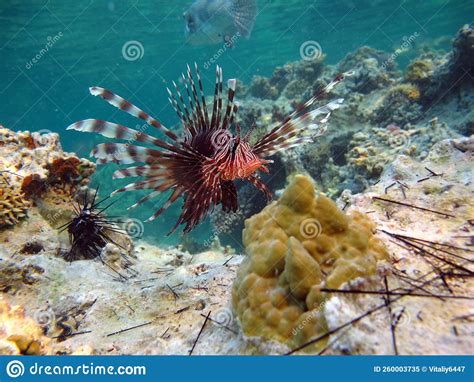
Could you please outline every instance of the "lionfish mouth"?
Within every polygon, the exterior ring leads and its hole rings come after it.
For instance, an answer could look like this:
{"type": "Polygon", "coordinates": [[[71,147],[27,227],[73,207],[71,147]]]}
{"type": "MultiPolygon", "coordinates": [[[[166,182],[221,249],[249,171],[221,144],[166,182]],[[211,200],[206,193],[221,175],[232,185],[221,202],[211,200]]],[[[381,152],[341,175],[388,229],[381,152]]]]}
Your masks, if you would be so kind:
{"type": "MultiPolygon", "coordinates": [[[[103,99],[112,105],[142,120],[166,136],[166,140],[111,122],[94,119],[86,119],[70,125],[67,129],[85,132],[94,132],[109,138],[124,140],[128,143],[103,143],[96,146],[91,154],[99,164],[111,162],[124,165],[141,164],[120,169],[113,174],[113,178],[143,178],[116,190],[112,194],[127,191],[149,189],[150,193],[129,208],[135,208],[165,192],[169,193],[168,199],[147,221],[154,220],[180,198],[185,199],[180,216],[169,234],[175,231],[180,225],[184,225],[183,232],[188,233],[205,218],[219,204],[225,212],[235,212],[238,208],[237,189],[233,180],[242,178],[250,182],[270,199],[271,193],[257,175],[259,171],[269,172],[265,165],[271,162],[266,158],[279,152],[312,141],[324,132],[330,113],[342,105],[343,99],[338,99],[315,109],[316,95],[280,122],[270,127],[268,132],[253,145],[249,144],[250,130],[244,137],[240,137],[240,126],[234,121],[239,106],[234,101],[236,80],[229,80],[227,98],[224,106],[223,99],[223,80],[222,69],[217,66],[212,108],[208,108],[204,94],[201,77],[196,64],[194,76],[188,64],[186,75],[181,74],[187,101],[173,80],[174,92],[167,88],[169,100],[180,120],[184,133],[182,139],[149,114],[125,99],[106,89],[99,87],[90,87],[90,93],[103,99]]],[[[318,96],[328,92],[348,73],[338,75],[318,96]]]]}

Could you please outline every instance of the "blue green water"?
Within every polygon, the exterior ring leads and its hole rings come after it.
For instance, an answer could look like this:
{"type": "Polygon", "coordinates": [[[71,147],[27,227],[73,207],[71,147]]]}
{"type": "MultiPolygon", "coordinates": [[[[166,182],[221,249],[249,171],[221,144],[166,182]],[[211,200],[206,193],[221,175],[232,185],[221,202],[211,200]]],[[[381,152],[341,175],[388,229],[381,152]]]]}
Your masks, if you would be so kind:
{"type": "MultiPolygon", "coordinates": [[[[88,86],[97,85],[112,89],[156,116],[165,124],[172,126],[178,121],[167,101],[165,86],[171,80],[176,80],[187,63],[197,62],[201,67],[212,57],[221,46],[192,46],[185,44],[182,15],[191,0],[164,1],[160,0],[135,1],[1,0],[0,12],[0,124],[15,130],[50,130],[60,134],[64,149],[86,156],[100,137],[65,131],[65,127],[77,120],[88,118],[104,119],[135,126],[138,122],[124,113],[118,111],[88,93],[88,86]],[[132,61],[125,59],[122,50],[125,43],[136,40],[143,48],[142,57],[132,61]],[[44,53],[48,40],[52,46],[44,53]]],[[[450,49],[450,39],[463,24],[471,22],[474,11],[474,1],[418,0],[344,0],[338,1],[260,0],[257,21],[250,40],[240,39],[234,49],[226,51],[216,62],[223,67],[225,78],[236,77],[248,83],[255,74],[270,75],[274,68],[287,62],[300,59],[300,45],[306,41],[313,40],[319,43],[328,63],[335,64],[348,53],[364,45],[391,52],[396,50],[405,39],[416,32],[419,36],[411,50],[398,57],[399,65],[405,65],[416,53],[416,49],[425,44],[434,49],[450,49]]],[[[147,236],[160,237],[173,225],[178,213],[176,208],[145,231],[147,236]]],[[[205,224],[196,231],[195,236],[207,240],[209,226],[205,224]]],[[[205,86],[211,88],[213,80],[213,70],[204,70],[205,86]]],[[[106,191],[115,188],[107,178],[98,176],[106,191]]],[[[139,211],[133,216],[148,217],[151,211],[139,211]]]]}

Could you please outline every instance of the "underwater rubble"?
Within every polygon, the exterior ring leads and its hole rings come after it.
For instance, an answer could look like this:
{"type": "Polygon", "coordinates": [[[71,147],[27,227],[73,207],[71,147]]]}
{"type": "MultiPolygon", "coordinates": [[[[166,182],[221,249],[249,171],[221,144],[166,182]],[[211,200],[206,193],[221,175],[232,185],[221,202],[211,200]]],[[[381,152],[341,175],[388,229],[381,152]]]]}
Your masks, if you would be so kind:
{"type": "Polygon", "coordinates": [[[123,264],[115,246],[109,243],[102,252],[102,260],[67,261],[57,254],[62,245],[58,232],[32,207],[25,219],[15,226],[0,229],[0,272],[1,302],[0,351],[5,354],[284,354],[293,352],[336,354],[464,354],[472,348],[469,325],[473,307],[472,300],[455,298],[465,296],[472,290],[472,262],[465,256],[472,254],[473,222],[472,174],[473,138],[441,141],[422,162],[400,154],[385,171],[379,182],[362,194],[343,193],[337,206],[325,196],[315,193],[310,178],[298,174],[279,200],[248,220],[244,238],[248,254],[228,254],[219,248],[193,255],[176,248],[159,248],[142,241],[135,242],[127,263],[123,264]],[[254,288],[243,294],[245,285],[249,286],[249,268],[262,274],[253,282],[274,285],[274,293],[254,288]],[[333,260],[315,257],[325,244],[342,250],[333,260]],[[313,268],[320,268],[318,278],[304,276],[313,268]],[[433,274],[433,267],[444,276],[426,280],[426,274],[433,274]],[[270,309],[273,303],[282,303],[282,312],[270,309]],[[313,198],[316,206],[325,206],[312,211],[308,210],[313,198]],[[275,256],[280,256],[275,271],[271,271],[275,256]],[[281,232],[267,237],[272,228],[281,232]],[[310,199],[300,198],[298,188],[310,199]],[[287,222],[280,229],[279,218],[287,222]],[[293,212],[295,220],[284,217],[293,212]],[[33,241],[35,249],[27,250],[33,241]],[[436,257],[430,260],[426,252],[436,257]],[[385,293],[392,299],[388,304],[385,293]],[[320,341],[311,342],[315,335],[320,341]]]}
{"type": "MultiPolygon", "coordinates": [[[[218,333],[230,331],[233,336],[236,330],[222,327],[223,319],[230,324],[234,319],[229,304],[230,287],[240,256],[231,256],[222,248],[195,256],[175,248],[165,250],[140,242],[133,244],[126,231],[114,236],[114,243],[110,242],[103,248],[99,258],[67,261],[65,255],[70,248],[66,233],[59,229],[74,216],[73,203],[84,195],[95,168],[93,163],[62,151],[57,134],[43,134],[24,132],[14,132],[2,127],[0,150],[2,161],[2,189],[16,189],[30,203],[27,213],[14,225],[5,225],[0,231],[0,285],[2,322],[0,328],[0,352],[11,354],[186,354],[199,330],[201,315],[213,311],[209,319],[218,322],[211,325],[218,333]],[[34,193],[21,191],[26,179],[37,179],[34,193]],[[134,331],[120,333],[122,329],[149,321],[150,328],[134,331]],[[67,164],[56,169],[55,163],[67,164]],[[23,344],[32,342],[26,351],[23,344]]],[[[210,346],[203,344],[194,352],[219,353],[222,345],[210,346]]]]}
{"type": "Polygon", "coordinates": [[[280,119],[329,82],[338,71],[355,71],[335,92],[346,104],[333,115],[327,133],[313,145],[306,145],[274,157],[270,177],[264,179],[276,196],[268,206],[255,189],[246,186],[239,190],[240,209],[233,215],[215,211],[211,218],[215,231],[212,242],[202,245],[184,236],[179,246],[163,248],[135,238],[117,222],[117,231],[95,259],[65,259],[71,245],[63,228],[75,214],[74,206],[88,195],[96,164],[63,151],[57,133],[14,132],[0,127],[0,354],[471,354],[474,343],[470,331],[474,312],[473,295],[474,198],[473,177],[474,139],[473,29],[465,25],[456,35],[451,53],[424,52],[400,72],[386,53],[365,46],[346,56],[337,66],[325,65],[323,58],[292,63],[276,68],[271,78],[260,76],[238,90],[240,123],[248,127],[255,122],[255,137],[265,133],[270,124],[280,119]]]}

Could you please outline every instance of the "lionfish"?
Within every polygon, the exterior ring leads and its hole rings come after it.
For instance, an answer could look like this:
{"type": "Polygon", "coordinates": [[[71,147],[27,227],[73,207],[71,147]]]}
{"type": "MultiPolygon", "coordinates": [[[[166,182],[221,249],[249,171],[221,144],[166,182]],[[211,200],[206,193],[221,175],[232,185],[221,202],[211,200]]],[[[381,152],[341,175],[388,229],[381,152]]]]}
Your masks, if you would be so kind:
{"type": "Polygon", "coordinates": [[[167,141],[115,123],[94,119],[81,120],[71,125],[66,129],[84,132],[94,132],[106,137],[127,140],[127,143],[104,143],[96,145],[91,154],[99,164],[111,162],[122,164],[144,163],[142,165],[119,169],[113,174],[113,178],[138,177],[146,178],[114,191],[111,195],[125,191],[149,189],[153,191],[128,208],[134,208],[164,192],[171,191],[168,199],[147,221],[155,220],[180,197],[184,198],[181,214],[169,235],[181,225],[185,225],[183,232],[187,233],[197,226],[219,203],[225,212],[235,212],[238,208],[237,189],[234,181],[239,179],[249,181],[270,200],[271,193],[257,175],[259,171],[269,172],[267,165],[273,162],[267,158],[281,151],[310,141],[323,133],[330,114],[342,104],[343,99],[337,99],[321,107],[312,108],[320,95],[328,92],[349,73],[340,74],[316,95],[300,106],[280,122],[273,125],[269,132],[252,144],[250,140],[251,128],[244,136],[235,120],[239,105],[234,100],[236,79],[229,79],[227,101],[223,103],[223,70],[217,65],[212,113],[208,108],[204,94],[201,77],[196,64],[195,71],[199,92],[192,72],[188,64],[187,75],[181,74],[187,96],[187,103],[177,85],[173,80],[175,92],[168,89],[169,99],[181,122],[184,132],[182,138],[144,111],[111,91],[100,87],[89,88],[92,95],[101,97],[110,104],[142,120],[162,132],[167,137],[167,141]],[[129,143],[133,141],[148,144],[154,148],[129,143]]]}

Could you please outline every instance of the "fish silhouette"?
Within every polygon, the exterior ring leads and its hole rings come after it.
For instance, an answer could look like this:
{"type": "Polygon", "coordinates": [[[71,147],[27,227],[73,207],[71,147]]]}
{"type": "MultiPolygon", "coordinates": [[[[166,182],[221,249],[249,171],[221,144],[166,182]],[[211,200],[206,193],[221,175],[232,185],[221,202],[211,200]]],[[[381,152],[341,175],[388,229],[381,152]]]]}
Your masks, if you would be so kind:
{"type": "Polygon", "coordinates": [[[240,37],[250,38],[257,14],[257,5],[255,0],[195,0],[187,11],[183,13],[185,24],[185,33],[187,41],[194,45],[199,45],[225,43],[231,45],[240,37]]]}

